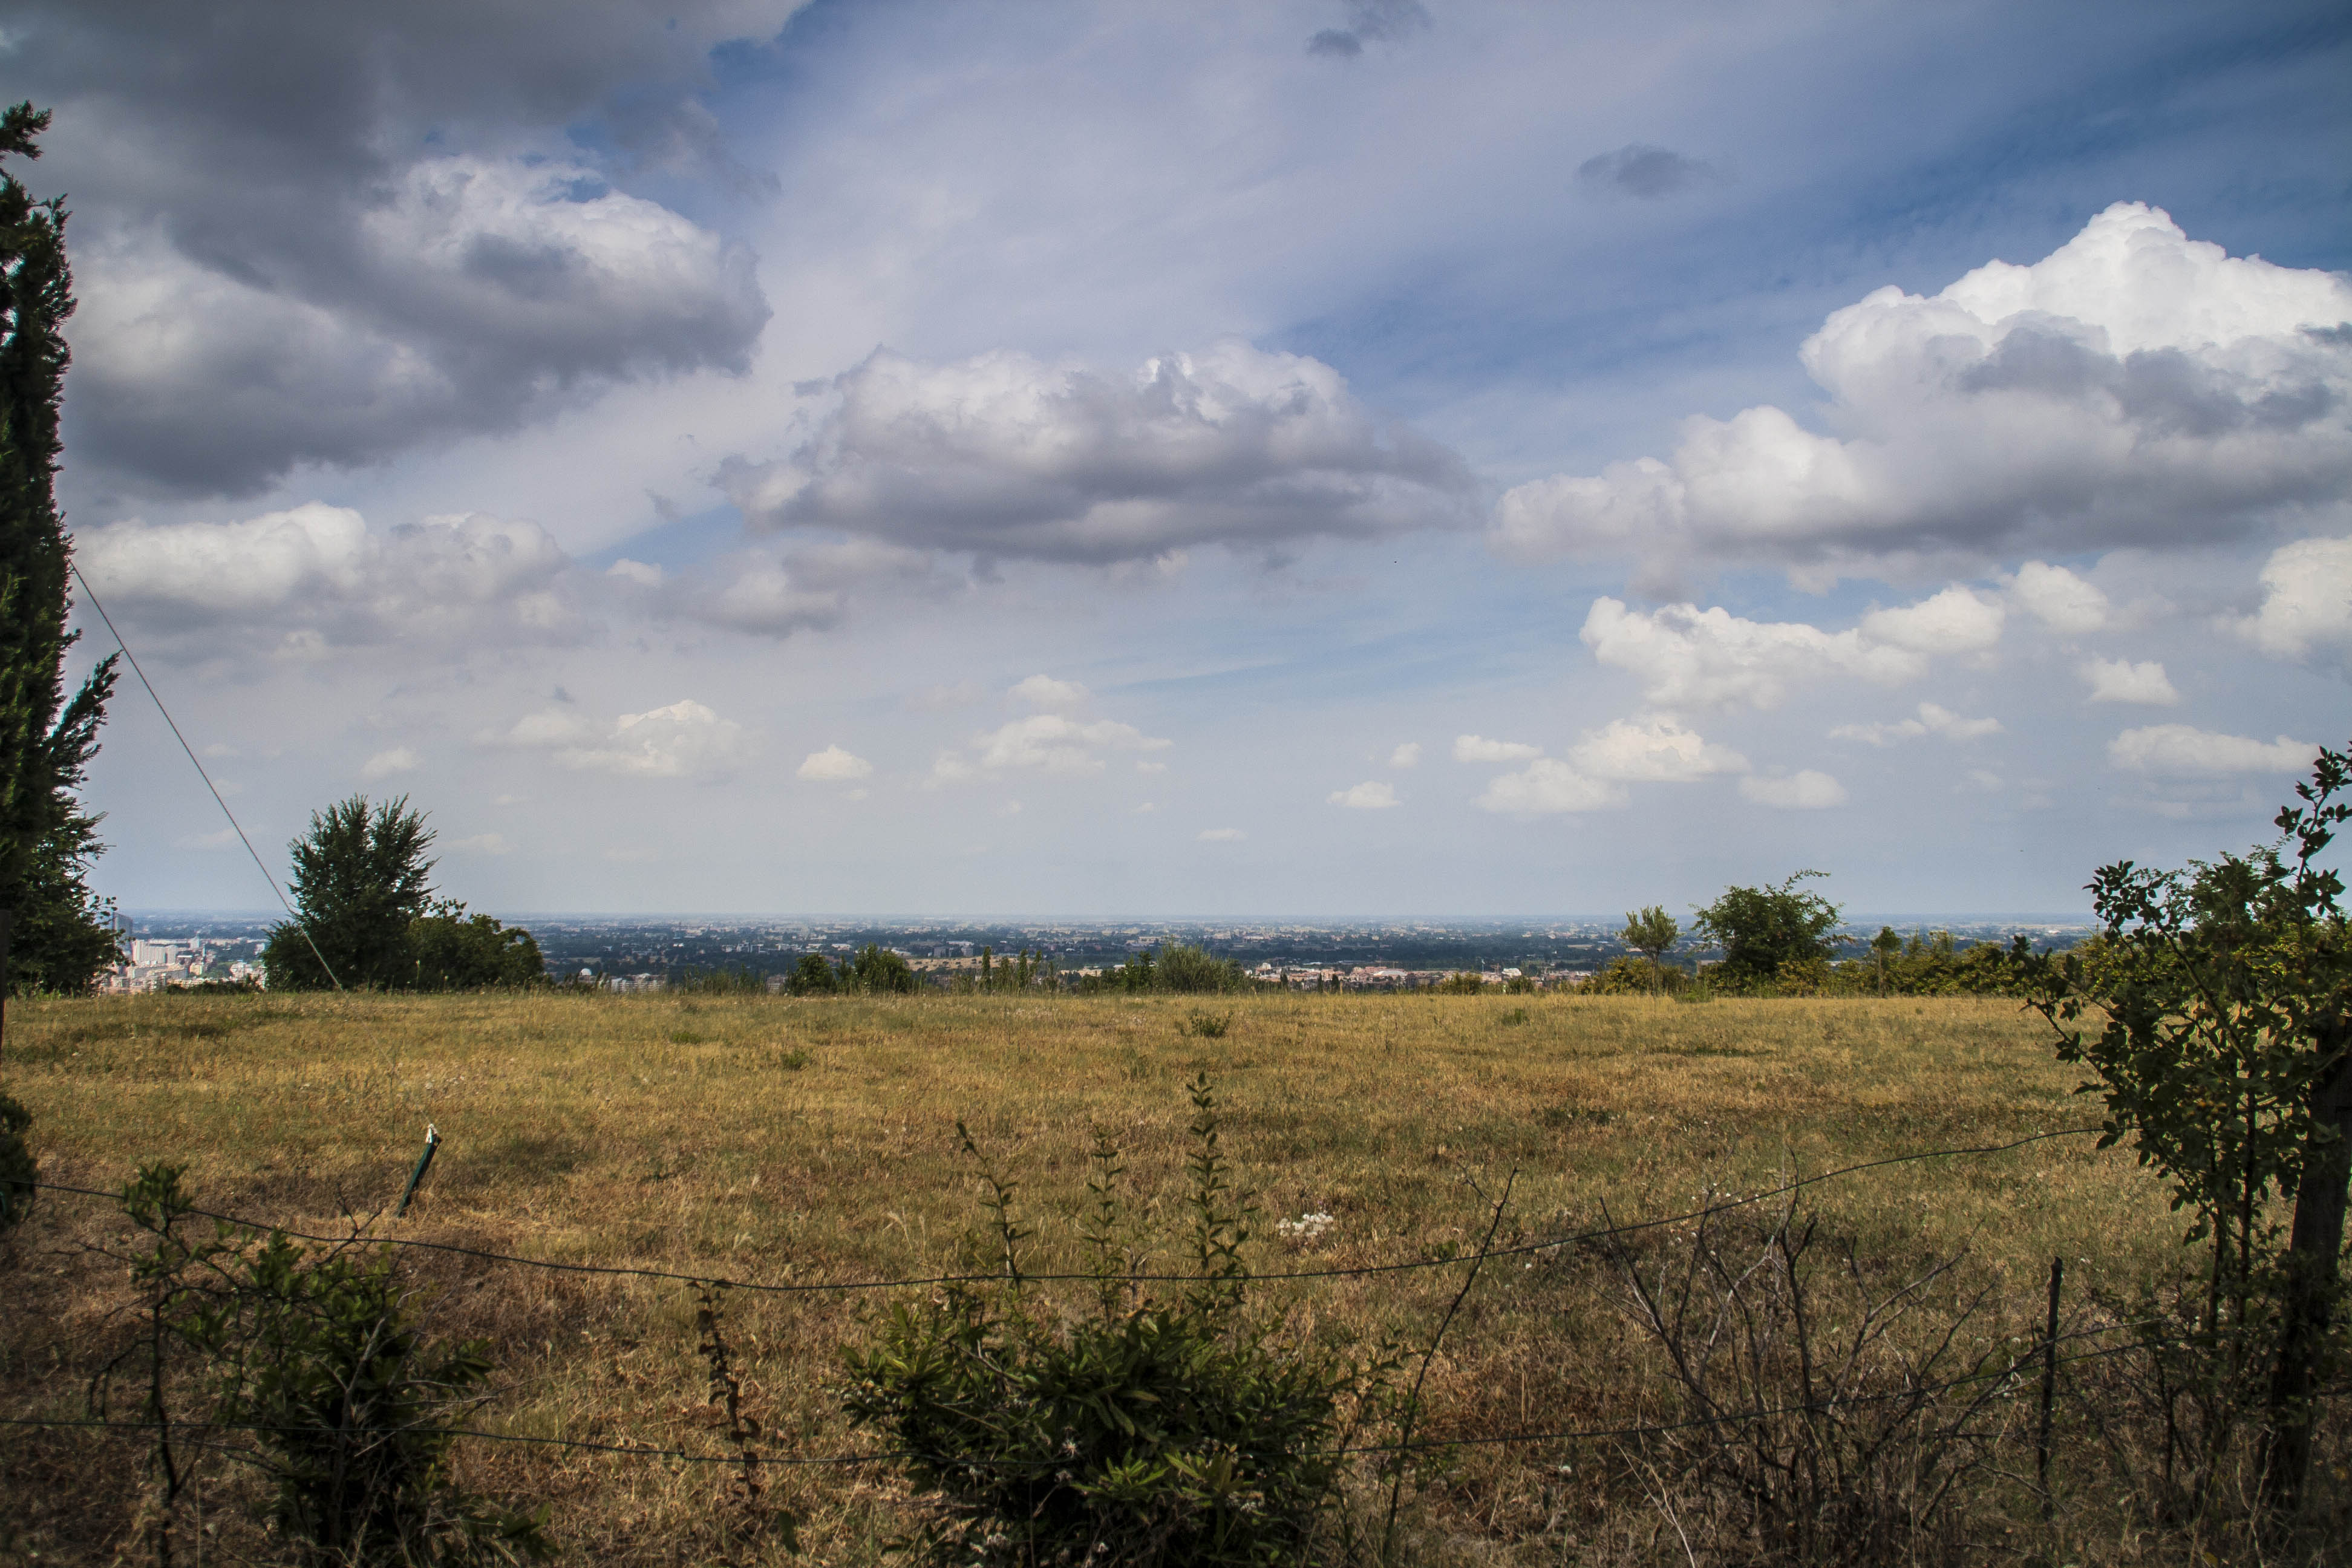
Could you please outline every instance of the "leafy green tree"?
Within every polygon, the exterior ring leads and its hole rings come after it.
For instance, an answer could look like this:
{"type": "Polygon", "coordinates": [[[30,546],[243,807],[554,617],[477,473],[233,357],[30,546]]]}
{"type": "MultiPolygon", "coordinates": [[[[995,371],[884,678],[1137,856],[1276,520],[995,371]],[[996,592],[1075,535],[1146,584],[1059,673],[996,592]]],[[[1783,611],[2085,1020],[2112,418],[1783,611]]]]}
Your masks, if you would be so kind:
{"type": "MultiPolygon", "coordinates": [[[[75,305],[64,242],[63,198],[36,201],[12,171],[0,173],[0,956],[15,949],[21,980],[42,989],[82,990],[116,955],[110,910],[92,896],[83,879],[89,862],[102,847],[93,836],[98,819],[80,813],[73,793],[83,778],[114,682],[115,655],[102,658],[68,700],[62,662],[75,637],[66,630],[70,548],[55,500],[60,402],[69,355],[62,330],[75,305]]],[[[37,158],[50,115],[21,102],[0,113],[0,157],[37,158]]]]}
{"type": "Polygon", "coordinates": [[[1881,931],[1871,941],[1870,949],[1879,994],[1885,995],[1889,993],[1891,965],[1902,954],[1904,947],[1902,940],[1890,926],[1883,925],[1881,931]]]}
{"type": "Polygon", "coordinates": [[[541,984],[545,980],[544,959],[533,935],[520,927],[508,927],[488,914],[467,915],[465,904],[441,900],[409,925],[408,941],[415,962],[414,986],[422,991],[443,991],[518,987],[541,984]]]}
{"type": "Polygon", "coordinates": [[[850,986],[872,994],[909,994],[917,989],[917,978],[907,960],[898,953],[882,949],[878,944],[867,943],[850,963],[846,977],[850,986]]]}
{"type": "Polygon", "coordinates": [[[839,988],[834,967],[819,952],[810,952],[802,955],[787,982],[787,990],[794,996],[831,994],[839,988]]]}
{"type": "Polygon", "coordinates": [[[2056,1027],[2061,1058],[2090,1067],[2108,1107],[2104,1145],[2128,1139],[2195,1217],[2187,1239],[2209,1245],[2211,1283],[2202,1331],[2228,1354],[2274,1337],[2263,1492],[2282,1507],[2298,1503],[2309,1477],[2315,1402],[2341,1336],[2344,1291],[2338,1270],[2352,1173],[2352,947],[2338,873],[2314,863],[2352,812],[2352,757],[2325,749],[2276,821],[2278,841],[2180,870],[2155,870],[2122,861],[2098,868],[2089,887],[2105,928],[2097,950],[2043,962],[2032,1004],[2056,1027]]]}
{"type": "Polygon", "coordinates": [[[435,835],[402,796],[372,809],[365,795],[355,795],[312,816],[309,833],[289,846],[294,867],[289,882],[297,904],[296,920],[273,927],[262,957],[272,989],[320,989],[340,983],[346,989],[404,988],[415,984],[417,960],[411,941],[411,925],[427,912],[433,891],[428,879],[435,862],[425,857],[435,835]]]}
{"type": "Polygon", "coordinates": [[[1650,906],[1629,913],[1621,939],[1627,947],[1643,954],[1648,960],[1652,973],[1651,988],[1654,994],[1658,991],[1664,955],[1681,935],[1679,923],[1660,906],[1650,906]]]}
{"type": "Polygon", "coordinates": [[[1776,984],[1785,965],[1799,973],[1827,962],[1832,949],[1828,938],[1839,921],[1840,907],[1797,886],[1802,879],[1825,877],[1826,873],[1802,869],[1778,885],[1760,888],[1729,887],[1715,902],[1697,909],[1693,931],[1721,945],[1725,953],[1719,981],[1734,987],[1764,988],[1776,984]]]}

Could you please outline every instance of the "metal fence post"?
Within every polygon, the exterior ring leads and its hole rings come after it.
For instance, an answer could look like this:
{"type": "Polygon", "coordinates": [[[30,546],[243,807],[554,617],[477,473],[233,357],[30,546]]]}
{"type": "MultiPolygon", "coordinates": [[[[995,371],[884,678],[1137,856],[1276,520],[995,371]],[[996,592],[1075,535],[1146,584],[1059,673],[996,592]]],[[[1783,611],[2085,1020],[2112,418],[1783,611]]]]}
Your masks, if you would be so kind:
{"type": "Polygon", "coordinates": [[[2054,1500],[2049,1488],[2050,1444],[2056,1377],[2056,1348],[2063,1263],[2063,1257],[2053,1257],[2049,1280],[2047,1321],[2043,1349],[2043,1361],[2037,1442],[2037,1483],[2042,1494],[2044,1519],[2052,1518],[2054,1512],[2054,1500]]]}
{"type": "Polygon", "coordinates": [[[441,1139],[435,1125],[429,1122],[424,1149],[409,1177],[395,1211],[395,1218],[404,1216],[415,1194],[431,1164],[441,1139]]]}

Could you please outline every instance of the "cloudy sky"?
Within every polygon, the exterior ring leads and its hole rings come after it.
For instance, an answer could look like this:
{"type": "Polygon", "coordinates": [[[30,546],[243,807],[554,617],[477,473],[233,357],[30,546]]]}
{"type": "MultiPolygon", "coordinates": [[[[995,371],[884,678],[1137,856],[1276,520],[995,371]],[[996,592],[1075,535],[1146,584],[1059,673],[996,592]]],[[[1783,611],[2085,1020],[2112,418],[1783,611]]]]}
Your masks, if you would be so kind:
{"type": "MultiPolygon", "coordinates": [[[[408,793],[439,828],[444,888],[489,910],[1450,915],[1602,913],[1819,867],[1854,910],[2069,911],[2102,860],[2177,861],[2256,840],[2315,748],[2352,733],[2352,18],[2334,4],[1472,3],[1468,0],[932,0],[318,5],[22,0],[0,31],[7,88],[57,111],[35,189],[69,193],[79,289],[63,489],[82,567],[266,853],[340,795],[408,793]]],[[[131,907],[257,908],[268,895],[152,708],[125,689],[91,781],[112,845],[97,879],[131,907]]]]}

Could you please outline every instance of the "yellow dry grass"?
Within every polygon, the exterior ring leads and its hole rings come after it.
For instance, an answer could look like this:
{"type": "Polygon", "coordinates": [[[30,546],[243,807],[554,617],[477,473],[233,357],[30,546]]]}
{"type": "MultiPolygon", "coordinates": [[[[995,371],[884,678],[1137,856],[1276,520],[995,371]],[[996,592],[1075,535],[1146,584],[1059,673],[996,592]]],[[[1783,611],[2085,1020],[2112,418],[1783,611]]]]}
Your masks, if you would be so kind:
{"type": "MultiPolygon", "coordinates": [[[[1505,1240],[1657,1215],[1837,1166],[1937,1148],[2000,1142],[2095,1120],[2038,1019],[2012,1003],[1978,1000],[1664,1001],[1560,997],[1292,996],[1216,1001],[1234,1020],[1222,1039],[1184,1032],[1193,1000],[970,996],[812,1001],[549,994],[447,998],[181,997],[47,1001],[10,1006],[0,1082],[29,1107],[46,1180],[111,1189],[143,1161],[179,1161],[207,1205],[310,1231],[387,1214],[431,1120],[446,1139],[415,1208],[388,1234],[552,1259],[790,1282],[901,1277],[950,1269],[977,1206],[952,1128],[961,1118],[1016,1184],[1038,1229],[1031,1268],[1073,1267],[1089,1127],[1115,1135],[1159,1235],[1175,1241],[1191,1076],[1208,1072],[1224,1108],[1224,1144],[1261,1195],[1260,1268],[1389,1263],[1475,1244],[1487,1192],[1518,1173],[1505,1240]],[[1313,1243],[1281,1240],[1271,1222],[1311,1212],[1335,1220],[1313,1243]]],[[[436,1329],[494,1341],[503,1394],[479,1422],[505,1434],[715,1449],[685,1287],[518,1269],[451,1255],[421,1254],[436,1329]]],[[[2074,1289],[2125,1289],[2176,1258],[2176,1218],[2129,1156],[2078,1136],[2000,1153],[1893,1166],[1812,1189],[1808,1199],[1874,1247],[1971,1251],[1973,1270],[2030,1304],[2053,1253],[2068,1258],[2074,1289]]],[[[1445,1436],[1573,1421],[1613,1374],[1607,1334],[1569,1315],[1542,1269],[1497,1268],[1471,1300],[1432,1375],[1428,1429],[1445,1436]]],[[[86,1248],[123,1230],[102,1202],[49,1194],[16,1245],[0,1392],[7,1414],[75,1414],[123,1272],[86,1248]]],[[[709,1509],[716,1474],[618,1457],[475,1443],[463,1462],[477,1484],[552,1503],[554,1531],[579,1562],[672,1562],[709,1509]]],[[[730,1319],[774,1417],[775,1450],[829,1455],[859,1447],[834,1406],[837,1359],[877,1296],[734,1297],[730,1319]]],[[[1422,1501],[1423,1526],[1463,1559],[1518,1562],[1562,1512],[1549,1458],[1486,1450],[1422,1501]]],[[[1430,1331],[1457,1270],[1267,1286],[1296,1330],[1413,1342],[1430,1331]]],[[[778,1489],[807,1515],[811,1561],[866,1563],[905,1518],[887,1474],[818,1468],[784,1476],[778,1489]]],[[[108,1496],[37,1524],[56,1556],[119,1541],[135,1498],[135,1450],[54,1436],[41,1452],[108,1496]]]]}

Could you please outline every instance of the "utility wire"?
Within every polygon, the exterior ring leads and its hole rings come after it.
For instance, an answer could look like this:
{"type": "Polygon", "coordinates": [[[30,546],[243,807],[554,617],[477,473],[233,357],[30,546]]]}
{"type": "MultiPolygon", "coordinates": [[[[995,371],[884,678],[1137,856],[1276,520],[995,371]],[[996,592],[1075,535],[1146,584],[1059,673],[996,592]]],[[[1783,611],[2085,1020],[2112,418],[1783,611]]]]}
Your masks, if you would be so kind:
{"type": "Polygon", "coordinates": [[[91,607],[95,609],[173,735],[272,890],[339,993],[344,990],[302,919],[298,914],[221,794],[104,607],[69,555],[68,567],[91,607]]]}
{"type": "MultiPolygon", "coordinates": [[[[1274,1271],[1249,1276],[1255,1282],[1370,1277],[1470,1265],[1478,1259],[1538,1254],[1591,1241],[1696,1221],[1788,1194],[1814,1184],[1883,1167],[1940,1158],[2000,1153],[2042,1141],[2105,1131],[2102,1126],[2084,1126],[2041,1132],[2003,1143],[1923,1151],[1844,1166],[1746,1196],[1667,1216],[1567,1234],[1478,1253],[1342,1268],[1274,1271]]],[[[756,1293],[795,1295],[984,1283],[1003,1279],[1000,1272],[785,1283],[738,1280],[714,1275],[625,1266],[560,1262],[410,1237],[320,1235],[272,1226],[240,1216],[192,1208],[185,1214],[257,1232],[274,1232],[292,1239],[340,1246],[361,1242],[421,1249],[551,1271],[710,1285],[756,1293]]],[[[35,1181],[37,1189],[119,1201],[121,1193],[35,1181]]],[[[1193,1274],[1135,1273],[1118,1277],[1128,1283],[1192,1283],[1193,1274]]],[[[1024,1282],[1054,1283],[1096,1279],[1091,1273],[1022,1274],[1024,1282]]]]}

